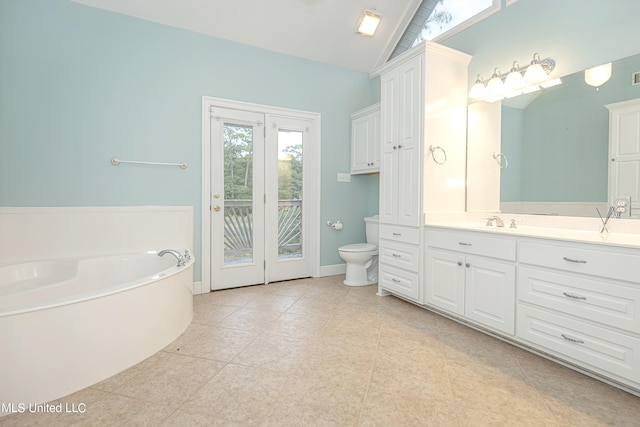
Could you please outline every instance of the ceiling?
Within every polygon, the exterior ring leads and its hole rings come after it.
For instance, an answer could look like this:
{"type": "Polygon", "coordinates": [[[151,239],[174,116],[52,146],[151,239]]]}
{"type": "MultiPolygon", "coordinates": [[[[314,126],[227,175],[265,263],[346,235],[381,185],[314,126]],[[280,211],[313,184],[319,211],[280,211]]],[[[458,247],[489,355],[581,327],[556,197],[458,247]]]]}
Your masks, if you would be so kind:
{"type": "Polygon", "coordinates": [[[173,0],[72,0],[78,3],[155,22],[294,56],[336,65],[369,73],[385,62],[420,4],[419,0],[173,0]],[[356,33],[356,27],[364,9],[374,9],[383,17],[375,37],[364,37],[356,33]]]}

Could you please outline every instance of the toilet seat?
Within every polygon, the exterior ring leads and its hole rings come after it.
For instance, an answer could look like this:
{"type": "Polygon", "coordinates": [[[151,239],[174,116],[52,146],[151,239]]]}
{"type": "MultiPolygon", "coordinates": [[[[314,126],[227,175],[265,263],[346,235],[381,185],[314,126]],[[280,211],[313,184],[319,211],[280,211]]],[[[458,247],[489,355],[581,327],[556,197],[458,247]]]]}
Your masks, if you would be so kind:
{"type": "Polygon", "coordinates": [[[376,245],[368,243],[357,243],[355,244],[351,244],[343,246],[339,248],[339,251],[348,252],[364,252],[375,251],[378,249],[376,245]]]}

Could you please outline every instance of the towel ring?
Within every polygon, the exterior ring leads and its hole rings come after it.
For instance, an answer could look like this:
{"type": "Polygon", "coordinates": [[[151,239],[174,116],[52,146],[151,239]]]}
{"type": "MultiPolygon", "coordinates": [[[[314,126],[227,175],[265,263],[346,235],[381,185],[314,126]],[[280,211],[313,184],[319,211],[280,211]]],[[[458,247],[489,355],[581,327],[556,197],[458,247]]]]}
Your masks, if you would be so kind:
{"type": "Polygon", "coordinates": [[[442,165],[446,163],[447,159],[447,155],[445,149],[439,146],[431,145],[429,148],[432,158],[436,164],[442,165]],[[440,162],[436,157],[436,151],[441,151],[443,159],[440,162]]]}
{"type": "Polygon", "coordinates": [[[492,155],[502,170],[503,169],[507,169],[508,167],[508,160],[506,156],[503,153],[499,152],[494,152],[492,155]]]}

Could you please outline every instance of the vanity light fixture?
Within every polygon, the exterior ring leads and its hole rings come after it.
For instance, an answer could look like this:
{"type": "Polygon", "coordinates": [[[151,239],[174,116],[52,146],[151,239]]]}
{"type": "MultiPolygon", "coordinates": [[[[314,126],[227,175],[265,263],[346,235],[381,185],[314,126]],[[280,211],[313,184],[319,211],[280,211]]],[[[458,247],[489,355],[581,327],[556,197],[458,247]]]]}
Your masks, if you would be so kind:
{"type": "Polygon", "coordinates": [[[371,10],[365,10],[362,16],[358,25],[357,33],[365,36],[372,37],[375,33],[380,22],[382,17],[378,14],[371,10]]]}
{"type": "Polygon", "coordinates": [[[608,81],[611,76],[612,68],[612,63],[608,63],[585,70],[585,82],[589,85],[597,88],[603,84],[608,81]]]}
{"type": "Polygon", "coordinates": [[[521,68],[518,61],[514,61],[509,73],[504,74],[500,74],[499,69],[495,68],[492,77],[485,83],[479,74],[469,93],[469,98],[493,102],[527,93],[533,92],[562,83],[560,79],[547,80],[548,76],[555,67],[555,61],[549,58],[541,59],[539,54],[535,53],[530,64],[521,68]]]}

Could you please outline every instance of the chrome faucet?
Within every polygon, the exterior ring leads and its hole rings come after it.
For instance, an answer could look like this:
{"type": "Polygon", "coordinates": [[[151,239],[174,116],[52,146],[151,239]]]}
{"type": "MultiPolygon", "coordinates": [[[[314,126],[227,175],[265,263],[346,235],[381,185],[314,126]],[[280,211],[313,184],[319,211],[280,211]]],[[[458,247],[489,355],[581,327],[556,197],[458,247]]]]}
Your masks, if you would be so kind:
{"type": "Polygon", "coordinates": [[[172,249],[166,249],[159,252],[158,251],[158,256],[161,257],[168,253],[176,257],[177,261],[178,261],[177,266],[180,267],[186,265],[187,261],[185,257],[177,251],[172,249]]]}
{"type": "Polygon", "coordinates": [[[498,216],[493,216],[489,218],[487,218],[487,222],[486,225],[488,226],[492,226],[493,224],[494,219],[497,227],[504,227],[504,223],[502,219],[498,216]]]}

